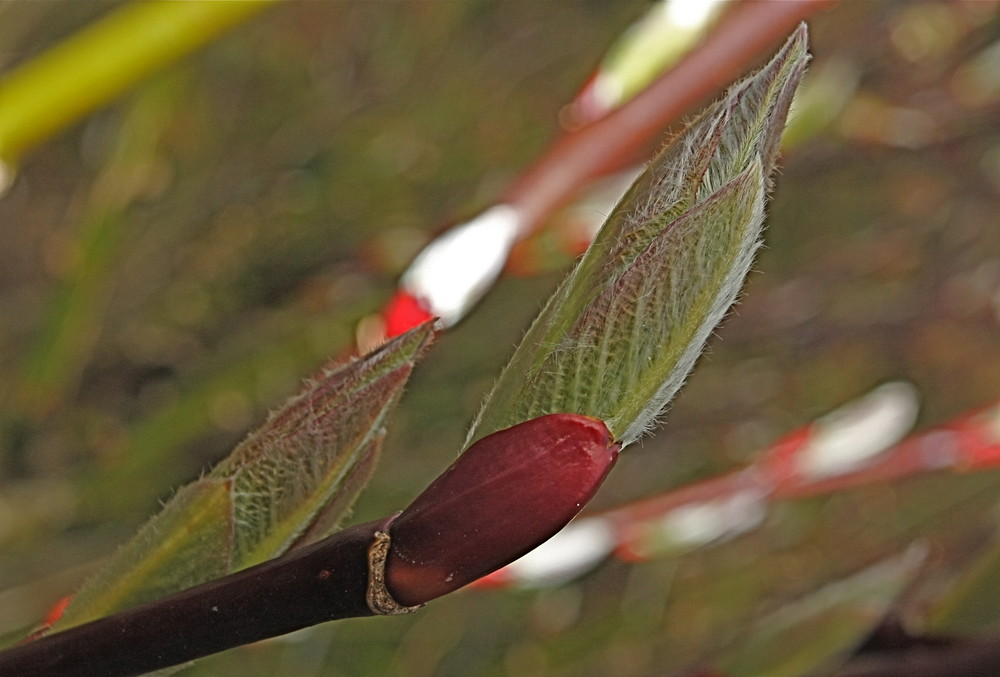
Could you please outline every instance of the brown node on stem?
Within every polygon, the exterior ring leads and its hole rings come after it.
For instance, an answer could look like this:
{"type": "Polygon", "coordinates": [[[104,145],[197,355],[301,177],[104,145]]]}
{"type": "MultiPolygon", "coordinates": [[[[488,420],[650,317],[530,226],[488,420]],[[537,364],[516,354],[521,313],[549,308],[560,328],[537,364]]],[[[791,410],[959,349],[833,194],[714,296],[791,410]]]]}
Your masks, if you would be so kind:
{"type": "Polygon", "coordinates": [[[399,604],[392,596],[385,584],[385,568],[391,545],[391,539],[387,531],[378,530],[374,534],[373,540],[368,550],[368,584],[366,600],[369,607],[376,615],[402,615],[415,612],[425,605],[406,606],[399,604]]]}

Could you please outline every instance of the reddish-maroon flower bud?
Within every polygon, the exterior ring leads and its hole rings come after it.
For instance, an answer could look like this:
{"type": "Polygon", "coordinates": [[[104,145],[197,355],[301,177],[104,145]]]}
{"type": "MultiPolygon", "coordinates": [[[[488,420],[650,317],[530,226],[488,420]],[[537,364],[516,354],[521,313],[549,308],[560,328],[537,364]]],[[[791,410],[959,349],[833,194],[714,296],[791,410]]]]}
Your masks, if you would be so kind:
{"type": "Polygon", "coordinates": [[[574,414],[550,414],[495,433],[476,442],[393,521],[390,528],[391,544],[385,570],[385,581],[388,589],[398,603],[411,607],[451,592],[513,561],[544,542],[569,522],[592,497],[618,457],[619,445],[613,441],[603,421],[574,414]]]}

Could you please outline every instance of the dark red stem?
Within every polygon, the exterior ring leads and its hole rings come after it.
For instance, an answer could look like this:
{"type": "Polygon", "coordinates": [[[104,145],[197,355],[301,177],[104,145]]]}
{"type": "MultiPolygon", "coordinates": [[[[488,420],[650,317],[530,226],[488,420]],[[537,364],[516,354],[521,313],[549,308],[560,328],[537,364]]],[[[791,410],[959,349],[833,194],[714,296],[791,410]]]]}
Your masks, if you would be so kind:
{"type": "Polygon", "coordinates": [[[282,557],[147,604],[59,632],[0,652],[0,675],[23,677],[125,677],[183,663],[227,649],[335,619],[374,615],[367,605],[368,551],[377,530],[384,529],[388,520],[384,519],[352,527],[325,540],[282,557]]]}
{"type": "Polygon", "coordinates": [[[350,528],[282,557],[153,602],[22,644],[0,654],[0,674],[21,677],[127,677],[183,663],[224,650],[335,619],[382,614],[408,613],[424,603],[507,564],[558,532],[594,494],[617,458],[618,448],[602,421],[572,414],[553,414],[528,421],[478,440],[401,514],[350,528]]]}

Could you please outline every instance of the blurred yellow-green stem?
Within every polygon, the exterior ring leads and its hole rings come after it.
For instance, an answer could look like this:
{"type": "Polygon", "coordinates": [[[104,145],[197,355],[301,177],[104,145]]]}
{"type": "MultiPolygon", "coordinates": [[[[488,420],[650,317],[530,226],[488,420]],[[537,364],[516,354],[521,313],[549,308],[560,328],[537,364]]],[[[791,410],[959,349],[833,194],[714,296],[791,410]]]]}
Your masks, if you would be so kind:
{"type": "Polygon", "coordinates": [[[233,0],[214,2],[200,0],[189,2],[138,2],[127,5],[88,27],[0,79],[0,161],[12,165],[29,149],[108,101],[152,71],[186,54],[276,0],[233,0]]]}

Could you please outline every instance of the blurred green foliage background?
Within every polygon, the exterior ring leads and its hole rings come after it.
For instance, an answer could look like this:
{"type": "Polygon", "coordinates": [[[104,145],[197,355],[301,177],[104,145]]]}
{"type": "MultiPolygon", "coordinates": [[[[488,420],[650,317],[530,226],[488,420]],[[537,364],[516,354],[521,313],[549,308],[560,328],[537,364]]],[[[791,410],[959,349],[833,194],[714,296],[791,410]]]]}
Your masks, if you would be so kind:
{"type": "MultiPolygon", "coordinates": [[[[558,132],[558,115],[610,42],[647,7],[645,2],[311,2],[279,3],[26,156],[0,212],[0,636],[31,624],[141,524],[171,491],[218,459],[326,357],[351,349],[355,324],[386,300],[408,259],[439,229],[482,209],[558,132]]],[[[789,149],[771,207],[767,239],[742,303],[723,326],[657,435],[626,453],[594,505],[609,507],[739,466],[777,437],[890,378],[912,380],[923,395],[922,424],[936,423],[997,398],[1000,382],[1000,66],[1000,8],[996,2],[872,2],[843,2],[812,21],[813,75],[833,66],[853,96],[834,121],[789,149]]],[[[437,601],[416,616],[340,622],[203,661],[188,674],[294,675],[658,675],[721,650],[755,618],[794,597],[903,549],[918,533],[928,537],[939,565],[917,600],[946,588],[955,566],[974,558],[998,528],[1000,476],[982,473],[964,478],[925,478],[782,507],[761,532],[681,560],[608,564],[579,583],[541,592],[468,591],[437,601]]],[[[398,509],[451,461],[480,400],[560,274],[506,277],[471,317],[440,340],[417,371],[396,418],[380,469],[354,512],[359,522],[398,509]]],[[[12,2],[0,5],[0,72],[24,61],[115,7],[115,3],[12,2]]],[[[557,253],[545,268],[564,269],[571,256],[557,253]]]]}

